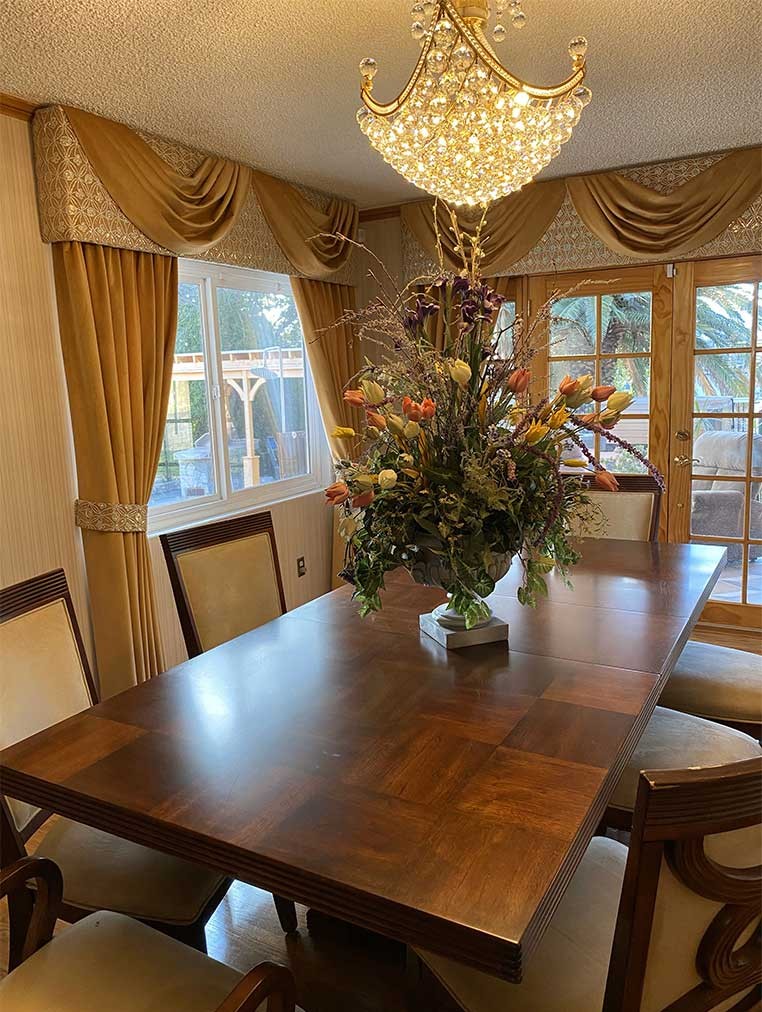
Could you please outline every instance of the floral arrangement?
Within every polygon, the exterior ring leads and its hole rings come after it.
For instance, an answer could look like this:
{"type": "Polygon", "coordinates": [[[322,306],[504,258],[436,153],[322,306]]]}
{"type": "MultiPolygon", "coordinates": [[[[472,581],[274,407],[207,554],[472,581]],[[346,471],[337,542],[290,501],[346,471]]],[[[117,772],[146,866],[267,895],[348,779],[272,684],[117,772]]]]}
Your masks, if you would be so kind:
{"type": "Polygon", "coordinates": [[[422,555],[436,564],[437,582],[451,595],[450,608],[464,617],[467,629],[484,621],[491,613],[484,601],[508,566],[500,562],[518,556],[524,571],[518,600],[531,606],[546,590],[545,577],[554,567],[567,579],[567,569],[578,560],[571,529],[591,529],[597,513],[586,494],[590,480],[601,489],[616,491],[617,481],[590,452],[582,437],[585,432],[601,432],[633,454],[652,474],[659,475],[643,455],[610,432],[634,396],[610,386],[595,386],[592,376],[565,377],[553,395],[533,401],[529,392],[536,333],[553,319],[553,301],[570,293],[558,293],[528,325],[521,318],[506,327],[499,325],[502,296],[464,269],[463,276],[445,275],[416,291],[381,298],[363,313],[353,314],[367,335],[382,332],[391,351],[380,365],[367,364],[344,392],[344,399],[363,414],[360,428],[337,427],[332,436],[356,441],[354,458],[337,462],[337,481],[326,490],[327,503],[341,509],[339,530],[347,545],[344,577],[353,583],[363,616],[380,608],[385,574],[402,565],[417,578],[422,555]],[[433,323],[440,326],[439,350],[430,337],[433,323]],[[587,473],[588,481],[573,477],[587,473]]]}

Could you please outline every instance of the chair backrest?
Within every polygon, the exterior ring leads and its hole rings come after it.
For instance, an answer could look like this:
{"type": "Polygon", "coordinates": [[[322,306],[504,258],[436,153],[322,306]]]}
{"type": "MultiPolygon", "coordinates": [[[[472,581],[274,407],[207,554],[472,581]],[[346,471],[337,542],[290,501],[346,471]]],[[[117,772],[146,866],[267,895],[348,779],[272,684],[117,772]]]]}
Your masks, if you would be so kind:
{"type": "Polygon", "coordinates": [[[605,521],[602,530],[591,533],[580,529],[574,533],[613,539],[644,541],[655,541],[658,535],[662,490],[654,478],[649,475],[617,475],[620,491],[612,492],[597,489],[591,481],[587,496],[600,510],[605,521]]]}
{"type": "MultiPolygon", "coordinates": [[[[64,572],[59,569],[0,590],[0,747],[4,748],[91,706],[97,700],[96,693],[64,572]]],[[[17,830],[24,839],[33,831],[38,808],[8,798],[8,807],[17,830]]]]}
{"type": "Polygon", "coordinates": [[[699,1012],[756,1008],[762,973],[762,945],[759,931],[762,914],[762,756],[722,767],[641,773],[630,846],[616,929],[603,1012],[699,1012]]]}
{"type": "Polygon", "coordinates": [[[263,512],[164,534],[160,537],[188,653],[192,657],[268,622],[286,611],[285,601],[271,513],[263,512]]]}

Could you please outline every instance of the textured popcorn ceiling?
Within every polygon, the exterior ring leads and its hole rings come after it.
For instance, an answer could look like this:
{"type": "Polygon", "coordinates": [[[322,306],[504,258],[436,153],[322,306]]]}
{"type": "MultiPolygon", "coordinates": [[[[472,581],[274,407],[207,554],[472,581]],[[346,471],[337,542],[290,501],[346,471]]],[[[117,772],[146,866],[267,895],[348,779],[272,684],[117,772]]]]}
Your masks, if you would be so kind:
{"type": "MultiPolygon", "coordinates": [[[[418,192],[382,161],[359,132],[353,116],[358,105],[358,61],[368,54],[378,58],[376,93],[382,100],[398,94],[414,64],[419,48],[409,35],[409,0],[205,0],[0,0],[0,90],[34,101],[70,103],[139,128],[256,165],[277,175],[354,198],[366,207],[414,198],[418,192]]],[[[509,29],[508,41],[497,49],[506,65],[535,84],[563,79],[570,68],[566,48],[570,37],[582,33],[590,40],[588,79],[595,97],[571,139],[545,175],[565,175],[759,143],[762,132],[762,15],[759,0],[524,0],[529,21],[523,32],[509,29]]]]}

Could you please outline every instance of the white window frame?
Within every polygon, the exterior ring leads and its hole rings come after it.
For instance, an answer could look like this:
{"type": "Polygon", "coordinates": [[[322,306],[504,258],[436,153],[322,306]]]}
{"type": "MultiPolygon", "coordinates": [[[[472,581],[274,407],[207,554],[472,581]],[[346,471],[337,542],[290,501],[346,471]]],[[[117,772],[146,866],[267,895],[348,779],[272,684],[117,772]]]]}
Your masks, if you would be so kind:
{"type": "Polygon", "coordinates": [[[216,487],[215,494],[157,506],[148,506],[148,534],[156,534],[174,528],[249,511],[322,489],[333,479],[332,462],[304,344],[307,441],[310,471],[306,474],[235,491],[230,484],[228,447],[221,404],[222,350],[217,325],[217,304],[216,291],[218,287],[278,293],[286,292],[293,295],[289,276],[185,259],[179,259],[178,284],[189,283],[198,285],[200,290],[205,372],[209,401],[210,436],[216,487]]]}

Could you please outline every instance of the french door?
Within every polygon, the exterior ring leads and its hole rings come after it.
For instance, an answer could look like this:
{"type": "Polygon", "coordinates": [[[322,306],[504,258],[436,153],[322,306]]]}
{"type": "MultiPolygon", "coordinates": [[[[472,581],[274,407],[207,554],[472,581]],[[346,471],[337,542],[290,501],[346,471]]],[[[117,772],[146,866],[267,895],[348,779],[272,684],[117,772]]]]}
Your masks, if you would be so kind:
{"type": "Polygon", "coordinates": [[[672,361],[668,534],[670,541],[707,543],[726,547],[728,555],[725,570],[702,617],[707,622],[755,628],[762,626],[762,322],[760,318],[760,288],[762,280],[762,256],[678,264],[674,281],[674,307],[672,361]]]}
{"type": "MultiPolygon", "coordinates": [[[[669,464],[669,389],[672,298],[672,281],[664,264],[576,274],[550,275],[528,278],[528,310],[531,317],[554,293],[564,293],[554,307],[554,318],[541,336],[532,369],[535,380],[533,395],[540,399],[556,389],[565,375],[592,374],[596,383],[630,389],[636,397],[613,432],[645,455],[666,475],[669,464]]],[[[605,467],[615,473],[642,473],[643,465],[606,436],[589,433],[585,441],[605,467]]],[[[666,509],[662,521],[662,537],[667,537],[666,509]]],[[[579,410],[592,410],[592,404],[579,410]]],[[[580,454],[569,448],[574,457],[580,454]]]]}

